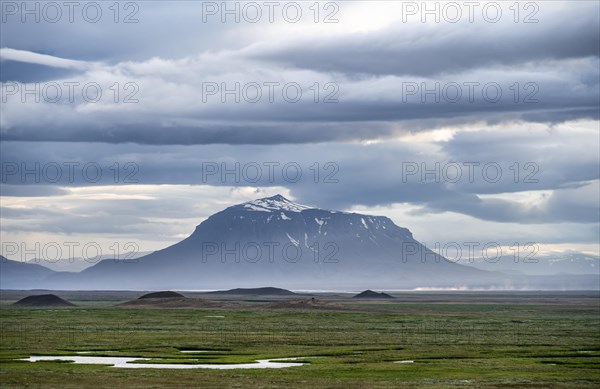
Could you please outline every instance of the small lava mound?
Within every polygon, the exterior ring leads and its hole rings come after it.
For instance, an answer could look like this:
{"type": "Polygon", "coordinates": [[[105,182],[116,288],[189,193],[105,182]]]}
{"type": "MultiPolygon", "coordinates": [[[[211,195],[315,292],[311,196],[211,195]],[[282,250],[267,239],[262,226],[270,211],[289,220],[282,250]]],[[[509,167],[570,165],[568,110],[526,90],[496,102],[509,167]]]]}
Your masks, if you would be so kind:
{"type": "Polygon", "coordinates": [[[185,296],[184,296],[179,293],[171,291],[161,291],[157,292],[154,292],[146,294],[138,298],[140,299],[161,298],[185,298],[185,296]]]}
{"type": "Polygon", "coordinates": [[[53,294],[46,294],[42,295],[38,295],[28,296],[14,303],[15,306],[28,307],[75,307],[75,304],[65,300],[53,294]]]}
{"type": "Polygon", "coordinates": [[[387,299],[394,298],[394,297],[388,294],[382,292],[380,293],[375,292],[371,290],[366,290],[352,297],[355,298],[376,299],[387,299]]]}
{"type": "Polygon", "coordinates": [[[260,287],[258,288],[239,288],[222,291],[208,292],[207,294],[245,295],[250,295],[273,296],[292,296],[297,294],[291,291],[285,289],[273,287],[260,287]]]}

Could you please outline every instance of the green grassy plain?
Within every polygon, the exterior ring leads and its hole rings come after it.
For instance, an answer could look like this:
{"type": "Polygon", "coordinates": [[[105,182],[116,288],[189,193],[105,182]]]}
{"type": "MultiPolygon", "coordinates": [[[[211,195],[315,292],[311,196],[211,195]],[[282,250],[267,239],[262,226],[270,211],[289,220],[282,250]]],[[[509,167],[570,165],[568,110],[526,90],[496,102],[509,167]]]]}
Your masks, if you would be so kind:
{"type": "MultiPolygon", "coordinates": [[[[0,387],[5,388],[149,388],[170,387],[193,388],[460,388],[600,388],[600,299],[598,293],[468,293],[460,294],[410,293],[398,294],[395,300],[357,300],[336,296],[317,296],[319,300],[330,301],[335,309],[271,309],[265,301],[245,301],[236,306],[205,309],[184,308],[162,309],[113,307],[120,295],[99,296],[97,301],[76,292],[56,293],[77,304],[77,308],[13,308],[8,304],[19,296],[3,290],[0,308],[0,387]],[[164,358],[161,363],[247,363],[258,359],[288,357],[322,357],[306,359],[307,365],[280,369],[218,370],[119,369],[100,365],[86,365],[63,362],[32,362],[14,360],[32,355],[71,355],[77,351],[96,351],[93,355],[164,358]],[[191,349],[212,350],[206,353],[190,355],[178,351],[191,349]],[[393,363],[408,360],[415,363],[393,363]]],[[[127,293],[121,301],[133,298],[127,293]]]]}

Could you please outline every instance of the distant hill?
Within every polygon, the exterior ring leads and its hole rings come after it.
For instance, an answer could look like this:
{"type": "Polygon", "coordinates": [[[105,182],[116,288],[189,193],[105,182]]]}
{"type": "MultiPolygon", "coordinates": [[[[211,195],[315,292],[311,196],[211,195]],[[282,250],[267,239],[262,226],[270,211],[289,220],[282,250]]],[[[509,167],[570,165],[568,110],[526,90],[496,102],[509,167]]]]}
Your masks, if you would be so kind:
{"type": "Polygon", "coordinates": [[[3,289],[33,289],[40,288],[46,278],[57,273],[43,266],[29,263],[10,260],[0,255],[0,287],[3,289]]]}
{"type": "Polygon", "coordinates": [[[28,296],[14,303],[15,306],[28,307],[74,307],[75,305],[70,302],[63,299],[53,294],[45,294],[43,295],[38,295],[28,296]]]}
{"type": "Polygon", "coordinates": [[[235,288],[241,285],[256,289],[232,289],[217,293],[233,294],[291,296],[294,292],[261,286],[277,284],[293,290],[347,290],[366,289],[375,285],[381,289],[471,289],[600,290],[600,279],[597,272],[599,261],[593,258],[571,258],[568,262],[552,261],[551,273],[530,273],[527,266],[520,266],[505,274],[496,267],[481,269],[448,260],[419,243],[408,229],[398,226],[388,217],[322,209],[296,203],[277,195],[232,206],[214,214],[199,224],[191,235],[176,244],[132,261],[104,260],[78,273],[63,272],[43,273],[39,265],[2,261],[2,289],[150,290],[211,290],[235,288]]]}
{"type": "Polygon", "coordinates": [[[380,293],[375,292],[371,290],[366,290],[352,297],[355,298],[376,299],[385,299],[394,298],[394,297],[388,294],[382,292],[380,293]]]}
{"type": "Polygon", "coordinates": [[[388,217],[322,209],[296,203],[278,195],[232,206],[211,216],[201,223],[189,237],[169,247],[140,258],[134,263],[123,263],[105,260],[79,273],[62,273],[48,279],[54,284],[71,289],[106,289],[139,288],[191,290],[236,288],[240,283],[257,291],[234,290],[227,293],[261,294],[260,287],[275,282],[290,289],[342,289],[368,287],[375,278],[381,288],[405,288],[441,286],[504,284],[503,276],[448,261],[416,241],[409,230],[398,226],[388,217]]]}
{"type": "MultiPolygon", "coordinates": [[[[27,263],[40,265],[57,272],[79,272],[94,265],[103,260],[111,260],[115,261],[115,254],[106,254],[96,258],[86,259],[77,257],[71,258],[61,258],[55,261],[51,261],[38,258],[31,259],[27,263]]],[[[131,252],[119,253],[116,259],[126,262],[149,254],[153,252],[145,251],[147,252],[131,252]]]]}
{"type": "Polygon", "coordinates": [[[284,289],[273,287],[262,287],[258,288],[237,288],[224,291],[207,292],[210,294],[218,294],[241,295],[252,295],[275,296],[292,296],[297,294],[291,291],[284,289]]]}
{"type": "Polygon", "coordinates": [[[160,298],[184,298],[186,297],[176,292],[170,291],[158,291],[160,292],[155,292],[146,294],[140,297],[139,298],[139,299],[160,298]]]}

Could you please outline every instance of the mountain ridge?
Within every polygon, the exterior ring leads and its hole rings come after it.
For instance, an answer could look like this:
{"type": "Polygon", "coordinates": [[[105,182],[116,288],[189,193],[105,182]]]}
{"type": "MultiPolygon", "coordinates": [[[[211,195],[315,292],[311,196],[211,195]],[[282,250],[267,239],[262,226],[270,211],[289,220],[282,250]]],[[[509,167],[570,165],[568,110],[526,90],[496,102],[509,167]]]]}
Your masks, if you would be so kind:
{"type": "MultiPolygon", "coordinates": [[[[79,273],[81,282],[88,286],[102,287],[104,280],[115,287],[173,289],[210,289],[235,288],[242,284],[252,288],[267,284],[285,288],[311,289],[333,284],[340,287],[368,286],[373,283],[366,278],[378,279],[389,287],[449,284],[453,285],[460,274],[474,278],[485,278],[488,272],[453,263],[428,249],[415,240],[408,229],[397,225],[387,217],[320,209],[292,202],[280,194],[231,206],[210,216],[196,227],[191,235],[175,244],[141,258],[136,263],[120,264],[110,261],[103,261],[79,273]],[[421,262],[426,256],[430,262],[421,262]]],[[[57,280],[66,278],[61,274],[57,280]]]]}
{"type": "Polygon", "coordinates": [[[287,289],[307,290],[336,289],[343,290],[375,288],[393,290],[422,288],[469,289],[547,289],[549,284],[558,289],[598,288],[597,281],[579,277],[561,278],[530,277],[483,270],[450,261],[417,242],[408,228],[398,226],[388,217],[321,209],[292,202],[281,195],[277,195],[230,206],[212,215],[198,225],[188,237],[170,246],[131,261],[104,260],[78,273],[54,272],[36,283],[36,288],[59,289],[174,290],[218,290],[238,288],[242,285],[247,288],[257,288],[267,285],[287,289]]]}

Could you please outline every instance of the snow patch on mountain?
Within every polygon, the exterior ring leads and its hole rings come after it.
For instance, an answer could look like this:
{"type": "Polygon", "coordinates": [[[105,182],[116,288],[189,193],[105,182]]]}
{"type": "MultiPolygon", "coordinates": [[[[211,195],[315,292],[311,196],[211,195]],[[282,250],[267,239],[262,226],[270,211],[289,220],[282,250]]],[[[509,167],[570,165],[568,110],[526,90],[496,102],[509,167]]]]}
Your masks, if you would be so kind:
{"type": "Polygon", "coordinates": [[[279,211],[296,212],[301,212],[308,209],[313,209],[311,207],[293,202],[280,195],[277,195],[272,197],[260,199],[248,202],[243,204],[244,208],[254,211],[270,212],[279,211]]]}
{"type": "Polygon", "coordinates": [[[254,211],[265,212],[271,212],[271,211],[265,208],[256,206],[251,204],[244,204],[244,208],[247,208],[254,211]]]}
{"type": "Polygon", "coordinates": [[[287,232],[286,234],[287,236],[290,241],[294,246],[299,247],[299,241],[294,239],[295,238],[292,238],[287,232]]]}

